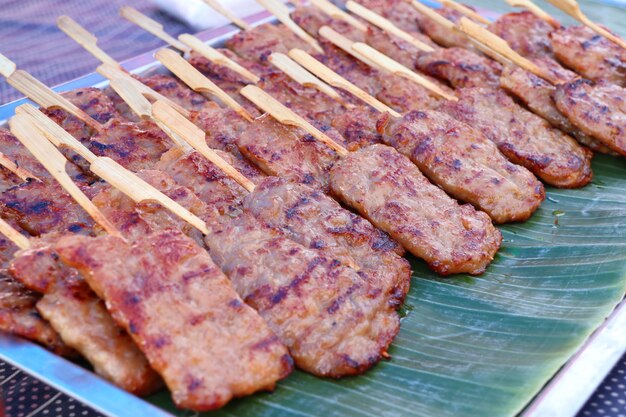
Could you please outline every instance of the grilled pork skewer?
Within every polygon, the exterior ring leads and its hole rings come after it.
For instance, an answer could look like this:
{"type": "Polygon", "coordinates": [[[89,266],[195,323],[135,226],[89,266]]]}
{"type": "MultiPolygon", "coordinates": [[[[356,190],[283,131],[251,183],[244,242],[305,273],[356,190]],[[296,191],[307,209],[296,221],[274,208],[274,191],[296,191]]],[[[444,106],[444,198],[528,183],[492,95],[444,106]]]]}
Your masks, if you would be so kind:
{"type": "MultiPolygon", "coordinates": [[[[176,230],[148,234],[132,244],[117,236],[86,237],[64,236],[52,245],[52,251],[65,263],[72,266],[76,265],[91,288],[104,299],[116,322],[124,328],[147,356],[150,363],[164,378],[178,406],[202,411],[220,407],[234,396],[247,395],[258,390],[273,388],[277,380],[287,375],[291,367],[287,352],[259,316],[238,297],[228,280],[211,260],[205,250],[176,230]],[[214,362],[216,355],[229,358],[226,362],[214,362]],[[120,255],[117,265],[109,256],[114,253],[120,255]],[[228,362],[228,373],[222,366],[228,362]],[[262,350],[254,347],[263,344],[262,350]]],[[[42,152],[47,141],[33,126],[39,122],[27,116],[16,116],[11,126],[22,140],[28,140],[42,152]]],[[[45,291],[60,284],[50,282],[54,277],[39,274],[38,276],[27,275],[23,277],[45,291]]],[[[68,134],[49,122],[44,128],[54,128],[44,133],[57,142],[67,141],[68,134]]],[[[37,254],[25,253],[26,258],[14,263],[13,268],[25,267],[37,254]]],[[[117,180],[134,182],[127,172],[119,170],[117,180]]],[[[63,155],[45,149],[47,156],[64,160],[63,155]]],[[[96,162],[95,155],[89,155],[87,150],[75,149],[96,162]]],[[[84,342],[84,338],[73,336],[75,343],[84,342]]],[[[149,194],[158,195],[154,188],[149,194]]],[[[77,283],[66,281],[65,286],[77,283]]],[[[72,320],[80,320],[81,316],[77,315],[72,320]]],[[[94,319],[105,314],[101,311],[94,319]]],[[[99,350],[94,346],[93,354],[99,350]]]]}
{"type": "Polygon", "coordinates": [[[621,97],[625,96],[626,90],[610,84],[599,84],[593,85],[589,80],[576,79],[566,82],[562,82],[537,66],[531,61],[520,56],[508,46],[504,40],[466,19],[461,19],[461,28],[473,36],[482,38],[486,42],[491,42],[492,47],[530,72],[555,85],[554,99],[559,110],[582,130],[602,140],[605,145],[622,155],[626,155],[626,137],[621,133],[625,127],[622,114],[626,111],[623,107],[621,97]],[[602,113],[601,117],[594,117],[593,113],[602,113]]]}
{"type": "MultiPolygon", "coordinates": [[[[381,358],[398,330],[399,320],[396,312],[388,306],[386,296],[373,294],[373,287],[351,269],[287,239],[275,230],[261,224],[245,211],[234,219],[205,209],[204,213],[208,217],[210,231],[204,223],[197,228],[203,232],[212,255],[229,277],[241,297],[258,311],[289,349],[298,366],[314,374],[334,377],[363,372],[375,363],[373,358],[381,358]],[[298,292],[288,291],[290,283],[298,287],[298,292]],[[302,276],[310,277],[303,283],[302,276]]],[[[121,180],[121,176],[115,176],[114,186],[127,191],[129,184],[139,188],[128,194],[136,201],[151,199],[163,204],[184,219],[195,219],[193,215],[167,197],[134,176],[121,180]]],[[[90,160],[96,157],[66,133],[62,142],[90,160]]]]}
{"type": "MultiPolygon", "coordinates": [[[[96,373],[127,391],[140,395],[150,394],[161,387],[161,381],[157,374],[151,369],[145,357],[123,330],[117,326],[106,310],[103,303],[89,288],[76,271],[61,264],[56,258],[56,254],[50,248],[50,242],[54,241],[60,236],[54,232],[37,238],[34,242],[19,246],[22,250],[16,253],[9,269],[10,274],[30,290],[43,294],[42,298],[36,304],[37,310],[59,334],[66,344],[75,349],[93,365],[96,373]]],[[[62,186],[101,227],[113,236],[121,239],[120,233],[99,211],[71,180],[65,171],[66,159],[56,148],[46,141],[36,141],[31,135],[33,131],[24,125],[23,115],[11,120],[12,130],[20,140],[36,157],[62,186]]]]}

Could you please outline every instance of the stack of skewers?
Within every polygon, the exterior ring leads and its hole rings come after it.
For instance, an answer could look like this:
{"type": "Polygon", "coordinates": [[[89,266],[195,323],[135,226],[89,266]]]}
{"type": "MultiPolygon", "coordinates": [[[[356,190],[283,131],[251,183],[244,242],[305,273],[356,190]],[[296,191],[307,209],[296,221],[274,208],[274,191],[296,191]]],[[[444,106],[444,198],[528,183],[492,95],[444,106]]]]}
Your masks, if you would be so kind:
{"type": "Polygon", "coordinates": [[[401,323],[397,312],[409,289],[411,273],[405,250],[442,275],[484,273],[503,240],[495,224],[526,221],[545,199],[544,184],[565,188],[583,187],[591,181],[592,152],[626,155],[626,125],[622,119],[624,44],[596,25],[565,28],[531,3],[523,3],[532,11],[508,14],[491,23],[470,8],[448,0],[436,11],[416,2],[364,0],[345,4],[348,12],[324,0],[316,0],[291,12],[273,0],[258,0],[283,23],[250,27],[238,20],[243,30],[225,43],[228,49],[215,50],[188,34],[174,40],[157,24],[128,6],[120,14],[166,41],[173,48],[160,50],[155,56],[173,75],[131,76],[98,46],[96,38],[66,15],[58,20],[59,27],[103,62],[97,70],[111,81],[107,89],[83,88],[59,96],[0,55],[0,71],[9,83],[42,107],[20,106],[8,130],[0,130],[2,263],[0,329],[35,341],[64,356],[82,355],[100,376],[137,395],[146,395],[167,385],[177,406],[200,411],[219,408],[233,398],[271,389],[295,367],[318,376],[336,378],[363,373],[385,357],[401,323]]]}

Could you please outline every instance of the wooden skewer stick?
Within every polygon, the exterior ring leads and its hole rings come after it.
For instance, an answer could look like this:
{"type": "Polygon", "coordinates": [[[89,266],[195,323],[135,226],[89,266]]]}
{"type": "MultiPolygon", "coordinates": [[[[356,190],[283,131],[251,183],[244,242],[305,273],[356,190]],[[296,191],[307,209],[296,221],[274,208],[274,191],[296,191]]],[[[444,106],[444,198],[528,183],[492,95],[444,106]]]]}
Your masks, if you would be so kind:
{"type": "Polygon", "coordinates": [[[338,20],[342,20],[349,24],[355,28],[364,32],[367,30],[367,26],[363,23],[352,16],[348,13],[338,7],[334,4],[327,0],[310,0],[310,3],[331,17],[338,20]]]}
{"type": "Polygon", "coordinates": [[[72,180],[66,171],[66,159],[60,151],[46,139],[42,132],[36,128],[34,119],[27,115],[23,114],[19,114],[10,119],[10,127],[12,132],[20,141],[33,155],[50,173],[68,193],[106,232],[114,236],[122,238],[121,233],[117,229],[88,198],[72,180]]]}
{"type": "Polygon", "coordinates": [[[204,0],[205,4],[206,4],[219,13],[225,17],[240,28],[246,30],[250,28],[250,25],[235,15],[229,10],[222,5],[218,0],[204,0]]]}
{"type": "Polygon", "coordinates": [[[307,71],[285,54],[274,52],[269,57],[269,61],[278,68],[284,72],[290,77],[300,84],[306,87],[312,87],[341,103],[346,104],[344,99],[330,86],[307,71]]]}
{"type": "Polygon", "coordinates": [[[430,52],[435,51],[433,47],[425,43],[403,30],[399,28],[387,19],[373,12],[361,5],[351,0],[345,4],[348,10],[372,24],[385,31],[409,43],[422,51],[430,52]]]}
{"type": "Polygon", "coordinates": [[[547,0],[553,5],[591,29],[600,35],[626,49],[626,41],[619,37],[592,21],[582,12],[578,3],[574,0],[547,0]]]}
{"type": "Polygon", "coordinates": [[[97,38],[71,18],[68,16],[60,16],[57,21],[57,26],[67,35],[82,46],[101,62],[109,64],[113,66],[119,66],[119,64],[109,55],[100,48],[97,44],[97,38]]]}
{"type": "Polygon", "coordinates": [[[235,100],[201,73],[187,61],[175,52],[169,49],[161,49],[154,56],[167,68],[171,71],[193,90],[206,96],[207,95],[216,97],[227,106],[249,121],[253,120],[252,116],[235,100]]]}
{"type": "Polygon", "coordinates": [[[182,42],[168,34],[160,23],[152,19],[130,6],[124,6],[119,11],[121,16],[131,22],[145,30],[168,44],[184,53],[188,53],[190,48],[182,42]]]}
{"type": "Polygon", "coordinates": [[[0,233],[6,237],[12,242],[20,249],[24,250],[30,248],[30,242],[28,238],[20,233],[5,221],[4,219],[0,218],[0,233]]]}
{"type": "Polygon", "coordinates": [[[243,95],[264,111],[268,113],[280,123],[300,128],[310,134],[321,142],[325,144],[338,153],[342,157],[347,155],[348,151],[341,145],[337,143],[332,139],[317,129],[304,119],[256,86],[248,85],[240,90],[241,94],[243,95]]]}
{"type": "Polygon", "coordinates": [[[440,3],[453,9],[474,21],[488,26],[491,22],[487,19],[473,10],[466,6],[454,0],[440,0],[440,3]]]}
{"type": "Polygon", "coordinates": [[[517,7],[524,8],[528,10],[536,16],[545,21],[556,29],[557,29],[563,26],[554,18],[530,0],[506,0],[507,3],[513,7],[517,7]]]}
{"type": "Polygon", "coordinates": [[[325,38],[333,43],[337,47],[373,68],[380,70],[385,70],[382,68],[375,62],[371,60],[366,56],[360,54],[356,51],[352,49],[353,41],[340,34],[331,28],[327,26],[323,26],[318,30],[319,35],[325,38]]]}
{"type": "Polygon", "coordinates": [[[238,171],[206,144],[205,133],[191,122],[183,117],[164,102],[158,101],[153,104],[152,109],[154,118],[158,120],[186,141],[197,151],[215,165],[227,175],[238,183],[248,191],[254,191],[255,184],[238,171]]]}
{"type": "Polygon", "coordinates": [[[332,86],[339,89],[346,91],[381,112],[388,112],[394,117],[402,117],[399,113],[378,100],[332,70],[301,49],[293,49],[289,52],[289,56],[309,71],[332,86]]]}
{"type": "Polygon", "coordinates": [[[291,19],[288,7],[276,0],[258,0],[256,1],[269,11],[282,23],[299,37],[311,46],[315,50],[321,54],[325,52],[315,38],[310,35],[299,26],[291,19]]]}
{"type": "Polygon", "coordinates": [[[115,66],[112,66],[107,64],[103,64],[96,69],[97,72],[106,78],[110,80],[123,78],[127,80],[146,98],[151,101],[161,100],[166,102],[184,116],[189,118],[190,114],[190,111],[166,97],[157,92],[134,78],[129,74],[115,66]]]}
{"type": "Polygon", "coordinates": [[[178,39],[183,43],[196,52],[212,62],[226,67],[237,73],[255,84],[259,82],[260,78],[256,75],[233,60],[229,58],[217,50],[206,44],[203,41],[196,37],[188,34],[181,34],[178,39]]]}
{"type": "Polygon", "coordinates": [[[324,37],[358,59],[366,56],[368,61],[375,63],[375,68],[381,68],[386,71],[403,77],[433,92],[443,98],[456,102],[459,98],[445,92],[437,85],[428,79],[412,71],[396,61],[383,54],[366,44],[361,42],[353,42],[330,28],[325,26],[320,29],[320,35],[324,37]]]}
{"type": "Polygon", "coordinates": [[[176,145],[186,151],[192,150],[188,144],[188,143],[169,130],[168,126],[163,126],[159,121],[154,119],[152,113],[152,105],[134,86],[127,78],[118,78],[110,80],[110,85],[115,91],[129,106],[134,113],[138,115],[141,119],[153,121],[162,130],[174,141],[176,145]]]}
{"type": "Polygon", "coordinates": [[[76,139],[42,113],[32,106],[28,105],[23,105],[16,109],[16,113],[31,115],[32,122],[45,137],[57,147],[65,147],[79,154],[90,163],[90,170],[137,203],[148,201],[153,201],[157,202],[167,209],[205,234],[208,234],[208,228],[203,221],[176,202],[113,160],[107,157],[98,157],[76,139]]]}
{"type": "Polygon", "coordinates": [[[102,125],[92,118],[89,115],[59,94],[54,91],[28,73],[22,70],[16,70],[15,64],[11,60],[0,54],[0,68],[2,68],[2,75],[6,77],[8,83],[27,97],[43,107],[48,108],[60,108],[68,112],[82,121],[90,127],[97,131],[102,130],[102,125]]]}
{"type": "Polygon", "coordinates": [[[521,56],[511,48],[505,40],[490,32],[483,27],[464,17],[459,21],[459,29],[469,36],[477,40],[484,45],[487,46],[517,65],[522,68],[554,84],[559,82],[547,72],[531,61],[521,56]]]}
{"type": "Polygon", "coordinates": [[[18,177],[24,181],[27,181],[31,179],[41,181],[38,177],[26,169],[17,165],[17,163],[4,154],[0,152],[0,165],[4,167],[10,171],[18,177]]]}

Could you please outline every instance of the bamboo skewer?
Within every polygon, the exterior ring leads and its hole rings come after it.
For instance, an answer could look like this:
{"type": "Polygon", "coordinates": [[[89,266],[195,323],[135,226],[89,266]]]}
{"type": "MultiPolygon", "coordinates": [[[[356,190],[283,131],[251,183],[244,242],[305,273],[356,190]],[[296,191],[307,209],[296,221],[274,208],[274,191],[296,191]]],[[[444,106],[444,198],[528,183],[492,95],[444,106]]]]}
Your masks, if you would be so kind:
{"type": "Polygon", "coordinates": [[[253,121],[252,116],[240,104],[207,78],[177,53],[168,49],[162,49],[157,52],[155,56],[162,64],[176,75],[193,90],[201,94],[217,97],[223,103],[232,109],[248,121],[253,121]]]}
{"type": "Polygon", "coordinates": [[[487,19],[473,10],[463,4],[459,3],[454,0],[440,0],[440,3],[453,9],[474,21],[488,26],[491,22],[487,19]]]}
{"type": "Polygon", "coordinates": [[[473,38],[497,52],[497,54],[503,56],[510,61],[522,68],[540,77],[553,84],[558,84],[558,81],[550,74],[531,61],[521,56],[511,48],[506,41],[479,25],[464,17],[459,21],[459,27],[464,33],[473,38]]]}
{"type": "Polygon", "coordinates": [[[283,4],[275,0],[258,0],[256,1],[269,11],[282,23],[291,30],[299,37],[311,46],[313,49],[322,54],[325,52],[315,38],[310,35],[299,26],[291,19],[289,9],[283,4]]]}
{"type": "Polygon", "coordinates": [[[161,24],[129,6],[124,6],[119,11],[121,16],[138,26],[182,52],[188,53],[190,49],[189,47],[166,32],[161,24]]]}
{"type": "Polygon", "coordinates": [[[425,77],[418,74],[366,44],[361,42],[353,42],[327,26],[323,26],[319,31],[320,35],[327,39],[337,46],[358,59],[362,56],[367,57],[367,60],[375,63],[375,68],[383,68],[383,70],[403,77],[423,87],[445,99],[453,101],[459,100],[455,96],[447,93],[434,83],[425,77]]]}
{"type": "Polygon", "coordinates": [[[97,38],[80,25],[69,16],[62,16],[57,19],[57,25],[63,32],[82,46],[87,50],[95,57],[102,62],[114,66],[121,66],[117,62],[97,45],[97,38]]]}
{"type": "Polygon", "coordinates": [[[433,47],[425,43],[403,30],[399,28],[387,19],[373,12],[361,5],[351,0],[346,3],[347,9],[351,11],[351,12],[367,21],[373,25],[409,43],[422,51],[431,52],[435,50],[433,47]]]}
{"type": "Polygon", "coordinates": [[[338,20],[342,20],[349,24],[355,28],[364,32],[367,30],[367,26],[360,21],[355,18],[351,15],[327,0],[309,0],[312,5],[313,5],[328,15],[338,20]]]}
{"type": "Polygon", "coordinates": [[[556,29],[560,28],[562,25],[554,18],[530,0],[506,0],[507,3],[513,7],[517,7],[524,8],[528,10],[536,16],[545,21],[556,29]]]}
{"type": "Polygon", "coordinates": [[[34,124],[34,119],[25,114],[18,114],[10,120],[11,131],[20,141],[49,172],[80,206],[108,233],[114,236],[122,238],[121,234],[117,229],[100,211],[88,198],[72,180],[66,171],[66,159],[60,151],[46,139],[34,124]]]}
{"type": "Polygon", "coordinates": [[[553,5],[591,29],[600,35],[626,49],[626,41],[619,37],[592,21],[582,12],[578,3],[574,0],[547,0],[553,5]]]}
{"type": "Polygon", "coordinates": [[[240,28],[246,30],[250,28],[250,25],[235,15],[229,10],[222,5],[218,0],[203,0],[205,4],[206,4],[219,13],[225,17],[240,28]]]}
{"type": "Polygon", "coordinates": [[[164,31],[163,27],[161,24],[129,6],[126,6],[120,9],[120,14],[127,19],[138,26],[157,37],[176,49],[186,54],[193,50],[210,61],[228,68],[236,72],[253,83],[257,83],[260,79],[254,74],[234,61],[215,49],[207,45],[197,37],[189,34],[182,34],[176,39],[164,31]]]}
{"type": "Polygon", "coordinates": [[[31,121],[45,137],[57,147],[66,147],[77,153],[90,163],[90,170],[126,195],[134,201],[138,203],[149,201],[157,202],[185,221],[192,225],[204,234],[208,234],[208,228],[204,222],[179,204],[156,189],[149,184],[108,157],[99,157],[94,154],[77,140],[50,119],[33,107],[28,105],[22,105],[15,111],[19,114],[27,114],[31,117],[31,121]]]}
{"type": "Polygon", "coordinates": [[[0,218],[0,233],[6,237],[12,242],[20,249],[24,250],[30,248],[31,245],[29,239],[11,226],[4,219],[0,218]]]}
{"type": "Polygon", "coordinates": [[[355,85],[326,66],[304,51],[299,49],[293,49],[289,52],[289,56],[309,71],[332,86],[346,91],[377,110],[381,112],[386,112],[397,118],[402,117],[399,113],[355,85]]]}
{"type": "Polygon", "coordinates": [[[306,87],[314,88],[334,99],[342,104],[347,105],[341,95],[335,91],[332,87],[310,73],[299,65],[288,56],[284,54],[274,52],[269,57],[269,61],[274,65],[300,84],[306,87]]]}
{"type": "Polygon", "coordinates": [[[16,70],[15,64],[11,60],[0,54],[0,68],[2,68],[2,75],[5,76],[8,83],[27,97],[43,107],[48,108],[62,108],[85,123],[90,127],[97,131],[102,131],[102,125],[72,103],[39,81],[27,72],[20,70],[16,70]]]}
{"type": "Polygon", "coordinates": [[[25,182],[30,180],[34,180],[41,181],[38,177],[26,169],[17,165],[17,163],[4,154],[0,152],[0,165],[4,167],[10,171],[25,182]]]}
{"type": "Polygon", "coordinates": [[[341,156],[347,156],[348,150],[317,129],[304,119],[291,110],[286,107],[258,87],[249,84],[240,90],[241,94],[243,95],[264,111],[268,113],[280,123],[300,128],[331,148],[341,156]]]}

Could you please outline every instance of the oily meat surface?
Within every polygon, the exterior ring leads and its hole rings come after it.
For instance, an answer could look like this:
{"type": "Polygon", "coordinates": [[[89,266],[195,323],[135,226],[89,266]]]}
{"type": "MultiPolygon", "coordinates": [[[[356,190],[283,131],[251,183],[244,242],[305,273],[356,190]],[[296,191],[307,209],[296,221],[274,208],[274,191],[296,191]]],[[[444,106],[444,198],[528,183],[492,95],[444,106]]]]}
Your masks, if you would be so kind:
{"type": "Polygon", "coordinates": [[[161,380],[148,364],[147,360],[125,331],[116,325],[102,302],[88,286],[77,271],[59,262],[53,246],[58,236],[53,239],[38,239],[29,249],[18,252],[10,264],[10,274],[30,289],[43,294],[42,298],[36,303],[36,308],[58,333],[66,344],[77,351],[91,363],[96,373],[125,390],[138,395],[147,395],[161,387],[161,380]]]}
{"type": "Polygon", "coordinates": [[[110,236],[92,239],[62,238],[56,246],[62,261],[79,269],[93,290],[104,299],[116,322],[125,328],[147,357],[153,368],[160,373],[171,392],[177,406],[199,411],[215,409],[222,406],[234,397],[248,395],[259,390],[273,389],[277,381],[285,377],[291,370],[291,362],[286,349],[254,310],[247,306],[235,292],[228,280],[211,259],[206,251],[178,232],[169,231],[150,235],[132,245],[110,236]]]}
{"type": "Polygon", "coordinates": [[[261,182],[244,202],[244,206],[260,220],[281,231],[290,239],[310,249],[318,250],[326,256],[339,261],[344,265],[353,267],[372,280],[372,284],[389,296],[389,305],[394,308],[401,304],[409,288],[410,280],[410,267],[407,261],[400,256],[404,250],[387,235],[374,227],[366,220],[341,207],[339,203],[320,191],[301,184],[290,183],[274,177],[261,182]]]}
{"type": "Polygon", "coordinates": [[[561,63],[584,77],[593,81],[605,81],[626,88],[626,52],[623,48],[583,25],[574,25],[561,28],[550,33],[550,41],[556,57],[561,63]]]}
{"type": "Polygon", "coordinates": [[[545,182],[554,186],[566,188],[574,188],[583,186],[590,182],[592,175],[590,163],[592,152],[578,145],[570,136],[550,126],[548,122],[518,105],[503,91],[484,88],[472,88],[458,90],[459,102],[445,102],[439,109],[481,131],[486,137],[494,142],[505,156],[514,163],[524,166],[545,182]]]}
{"type": "Polygon", "coordinates": [[[497,223],[526,220],[539,206],[545,197],[543,186],[534,175],[524,168],[508,161],[498,150],[496,145],[485,137],[481,132],[443,113],[434,112],[411,112],[399,120],[390,122],[386,129],[387,133],[385,137],[389,144],[411,159],[427,177],[457,199],[473,204],[477,208],[487,213],[497,223]]]}
{"type": "Polygon", "coordinates": [[[501,16],[495,21],[488,26],[488,30],[497,35],[508,43],[511,48],[523,56],[530,58],[545,58],[554,59],[554,55],[550,41],[549,34],[554,30],[552,26],[529,11],[519,11],[521,12],[508,13],[501,16]]]}
{"type": "Polygon", "coordinates": [[[604,144],[614,151],[622,155],[626,155],[626,108],[625,104],[626,90],[613,84],[602,82],[594,84],[589,80],[578,79],[557,86],[554,98],[558,109],[577,127],[589,135],[601,140],[604,144]]]}
{"type": "Polygon", "coordinates": [[[205,238],[215,261],[229,277],[238,294],[259,313],[288,348],[297,366],[306,371],[320,376],[337,377],[362,373],[381,359],[399,328],[399,320],[396,312],[389,308],[386,295],[376,288],[372,288],[367,280],[352,270],[335,261],[286,238],[277,231],[262,224],[252,216],[245,213],[235,220],[224,218],[213,226],[214,232],[205,238]]]}
{"type": "Polygon", "coordinates": [[[470,205],[460,205],[427,180],[410,160],[386,145],[373,145],[350,154],[341,160],[331,171],[331,189],[342,201],[355,209],[379,228],[385,231],[413,254],[425,260],[432,269],[443,275],[463,273],[479,274],[483,272],[499,248],[502,237],[485,213],[477,211],[470,205]]]}

